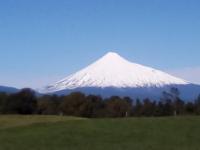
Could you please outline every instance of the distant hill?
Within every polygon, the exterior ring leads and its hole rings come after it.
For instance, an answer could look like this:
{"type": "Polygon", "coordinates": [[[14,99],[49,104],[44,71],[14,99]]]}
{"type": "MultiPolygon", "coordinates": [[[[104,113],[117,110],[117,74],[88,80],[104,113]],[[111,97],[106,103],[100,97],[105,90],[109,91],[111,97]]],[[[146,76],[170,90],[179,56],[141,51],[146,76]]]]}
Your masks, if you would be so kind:
{"type": "Polygon", "coordinates": [[[20,91],[19,90],[19,89],[13,87],[1,86],[0,87],[0,92],[13,93],[20,91]]]}

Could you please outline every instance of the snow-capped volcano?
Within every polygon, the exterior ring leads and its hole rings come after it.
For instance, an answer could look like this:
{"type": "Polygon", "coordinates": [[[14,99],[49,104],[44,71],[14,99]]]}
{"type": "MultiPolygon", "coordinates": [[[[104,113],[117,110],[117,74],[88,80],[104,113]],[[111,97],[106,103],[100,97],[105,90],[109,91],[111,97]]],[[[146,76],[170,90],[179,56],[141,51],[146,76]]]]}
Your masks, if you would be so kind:
{"type": "Polygon", "coordinates": [[[188,100],[194,100],[200,93],[200,86],[191,83],[182,79],[178,78],[156,69],[131,62],[123,58],[116,53],[110,52],[98,60],[87,67],[53,84],[46,87],[39,92],[46,93],[51,93],[60,95],[64,95],[68,94],[72,92],[82,92],[86,94],[91,94],[100,95],[104,97],[115,96],[128,96],[132,98],[144,98],[159,99],[162,95],[162,91],[169,91],[170,88],[174,87],[178,88],[181,94],[181,98],[188,100]]]}
{"type": "Polygon", "coordinates": [[[74,74],[73,74],[54,84],[49,86],[47,86],[45,90],[49,93],[68,89],[70,90],[78,88],[85,88],[83,87],[90,88],[94,87],[97,88],[132,88],[155,87],[162,87],[168,85],[184,85],[189,84],[189,82],[170,75],[161,71],[157,70],[153,68],[144,66],[139,64],[133,63],[123,58],[115,52],[110,52],[92,64],[74,74]]]}

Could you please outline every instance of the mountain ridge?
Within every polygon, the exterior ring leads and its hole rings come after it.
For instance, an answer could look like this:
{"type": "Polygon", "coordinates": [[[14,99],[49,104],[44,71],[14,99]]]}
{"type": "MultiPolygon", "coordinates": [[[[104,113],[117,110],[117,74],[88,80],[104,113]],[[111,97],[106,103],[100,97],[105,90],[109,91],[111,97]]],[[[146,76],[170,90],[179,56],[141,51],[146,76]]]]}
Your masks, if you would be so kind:
{"type": "Polygon", "coordinates": [[[5,86],[0,85],[0,92],[11,93],[15,93],[19,91],[17,88],[5,86]]]}

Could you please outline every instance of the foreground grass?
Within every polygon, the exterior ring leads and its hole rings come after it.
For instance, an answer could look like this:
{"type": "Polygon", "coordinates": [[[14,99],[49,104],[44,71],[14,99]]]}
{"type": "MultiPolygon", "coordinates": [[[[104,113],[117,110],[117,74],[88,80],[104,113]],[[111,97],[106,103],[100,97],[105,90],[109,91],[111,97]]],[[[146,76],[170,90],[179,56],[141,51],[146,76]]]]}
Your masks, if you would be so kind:
{"type": "Polygon", "coordinates": [[[154,118],[138,118],[116,119],[86,119],[70,117],[52,116],[8,116],[0,116],[0,149],[3,150],[135,150],[200,150],[200,117],[154,118]]]}
{"type": "Polygon", "coordinates": [[[84,118],[72,117],[57,116],[53,116],[33,115],[23,115],[25,116],[19,115],[0,115],[0,129],[2,129],[21,126],[25,126],[33,124],[44,123],[53,123],[66,121],[73,120],[85,120],[84,118]]]}

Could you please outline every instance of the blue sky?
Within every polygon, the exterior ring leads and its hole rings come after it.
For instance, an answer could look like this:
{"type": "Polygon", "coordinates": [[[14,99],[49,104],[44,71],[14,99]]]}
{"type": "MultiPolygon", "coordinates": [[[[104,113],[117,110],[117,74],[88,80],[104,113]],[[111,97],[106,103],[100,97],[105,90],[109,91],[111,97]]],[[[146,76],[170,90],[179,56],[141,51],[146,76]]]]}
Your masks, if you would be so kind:
{"type": "Polygon", "coordinates": [[[200,0],[0,0],[0,84],[5,85],[19,87],[30,87],[37,88],[58,80],[86,66],[109,51],[114,51],[132,61],[166,71],[192,81],[200,84],[200,0]]]}

